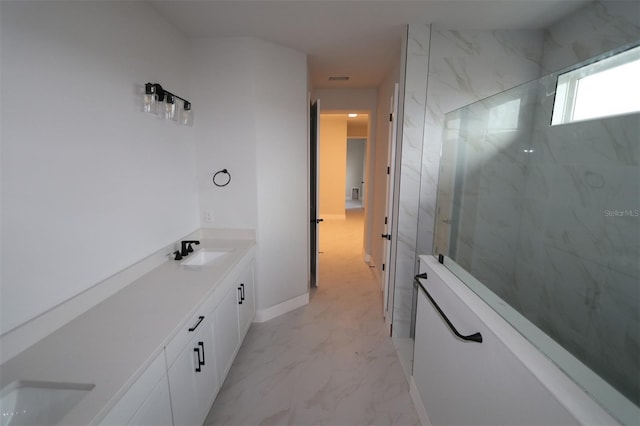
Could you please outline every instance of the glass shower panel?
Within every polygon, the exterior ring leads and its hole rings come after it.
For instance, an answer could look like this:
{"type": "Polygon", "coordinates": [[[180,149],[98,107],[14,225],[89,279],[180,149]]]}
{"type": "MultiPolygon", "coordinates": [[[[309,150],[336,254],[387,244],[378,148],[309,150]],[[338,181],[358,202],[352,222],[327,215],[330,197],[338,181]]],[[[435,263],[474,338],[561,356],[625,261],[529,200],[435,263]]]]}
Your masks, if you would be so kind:
{"type": "Polygon", "coordinates": [[[456,268],[462,268],[545,333],[636,405],[640,404],[640,117],[638,113],[550,126],[558,73],[553,74],[451,112],[446,115],[437,205],[434,251],[453,260],[456,268]]]}

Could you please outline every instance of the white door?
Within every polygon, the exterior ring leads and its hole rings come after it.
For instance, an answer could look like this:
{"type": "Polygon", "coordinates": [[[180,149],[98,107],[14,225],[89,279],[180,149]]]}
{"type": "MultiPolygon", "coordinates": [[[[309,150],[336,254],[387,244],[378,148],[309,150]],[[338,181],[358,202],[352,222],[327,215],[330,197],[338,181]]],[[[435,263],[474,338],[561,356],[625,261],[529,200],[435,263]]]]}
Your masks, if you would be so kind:
{"type": "Polygon", "coordinates": [[[384,262],[383,283],[383,301],[385,322],[390,328],[393,306],[393,284],[390,279],[391,244],[392,234],[391,236],[393,214],[393,194],[395,178],[395,164],[397,132],[397,110],[399,86],[396,82],[394,90],[394,94],[390,100],[390,111],[389,134],[386,194],[386,211],[384,233],[381,237],[384,239],[383,248],[384,262]]]}

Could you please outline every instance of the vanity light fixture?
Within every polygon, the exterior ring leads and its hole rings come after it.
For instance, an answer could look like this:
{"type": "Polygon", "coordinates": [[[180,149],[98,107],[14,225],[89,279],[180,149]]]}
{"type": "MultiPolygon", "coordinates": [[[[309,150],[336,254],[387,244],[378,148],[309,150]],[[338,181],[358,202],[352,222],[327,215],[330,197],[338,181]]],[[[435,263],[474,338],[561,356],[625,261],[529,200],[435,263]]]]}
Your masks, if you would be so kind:
{"type": "Polygon", "coordinates": [[[145,83],[145,91],[143,99],[143,111],[154,114],[161,114],[165,119],[179,122],[184,125],[189,126],[193,126],[193,112],[189,101],[166,90],[159,83],[145,83]],[[183,102],[177,102],[178,99],[183,102]]]}

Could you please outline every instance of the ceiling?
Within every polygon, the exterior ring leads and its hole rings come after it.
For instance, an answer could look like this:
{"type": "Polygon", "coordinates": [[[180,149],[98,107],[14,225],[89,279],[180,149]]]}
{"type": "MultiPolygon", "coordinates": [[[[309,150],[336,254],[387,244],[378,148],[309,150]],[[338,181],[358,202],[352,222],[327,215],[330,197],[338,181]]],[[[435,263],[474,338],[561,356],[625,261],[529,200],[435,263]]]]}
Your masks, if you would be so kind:
{"type": "Polygon", "coordinates": [[[147,0],[170,22],[187,36],[195,38],[210,37],[245,36],[257,37],[307,54],[311,83],[314,88],[354,88],[377,87],[398,59],[403,31],[408,23],[432,23],[444,28],[459,29],[537,29],[544,28],[590,1],[586,0],[340,0],[147,0]],[[350,76],[349,82],[329,82],[328,76],[350,76]]]}

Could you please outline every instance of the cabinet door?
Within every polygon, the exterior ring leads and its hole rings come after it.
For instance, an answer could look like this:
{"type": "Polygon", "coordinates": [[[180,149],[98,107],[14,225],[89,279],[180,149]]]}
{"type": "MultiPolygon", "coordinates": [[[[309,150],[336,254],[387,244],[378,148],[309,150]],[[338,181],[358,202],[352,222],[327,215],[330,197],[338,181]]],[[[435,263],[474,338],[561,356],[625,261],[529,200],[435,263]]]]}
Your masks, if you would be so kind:
{"type": "Polygon", "coordinates": [[[165,374],[142,405],[128,424],[134,426],[169,426],[173,425],[168,379],[167,375],[165,374]]]}
{"type": "Polygon", "coordinates": [[[219,384],[216,363],[216,356],[215,345],[213,337],[214,333],[213,326],[213,322],[208,322],[198,335],[194,341],[193,346],[201,352],[201,364],[200,371],[195,373],[196,377],[196,392],[198,396],[199,408],[200,415],[198,425],[202,424],[212,405],[219,388],[219,384]]]}
{"type": "Polygon", "coordinates": [[[201,425],[204,421],[219,387],[218,376],[216,366],[216,356],[213,335],[213,322],[204,320],[200,325],[196,334],[169,369],[169,377],[171,400],[175,425],[184,426],[201,425]]]}
{"type": "Polygon", "coordinates": [[[238,323],[238,311],[240,299],[240,289],[236,285],[227,291],[220,303],[215,310],[214,326],[215,332],[218,375],[221,383],[223,382],[229,369],[240,342],[238,323]]]}
{"type": "Polygon", "coordinates": [[[239,324],[240,340],[243,339],[254,317],[255,311],[254,280],[253,269],[253,265],[252,264],[246,271],[244,271],[240,278],[239,285],[241,288],[241,293],[244,297],[239,309],[239,324]]]}
{"type": "Polygon", "coordinates": [[[197,425],[199,420],[198,391],[195,370],[198,365],[197,353],[195,353],[190,342],[180,354],[168,371],[170,388],[171,404],[175,424],[183,426],[197,425]]]}

